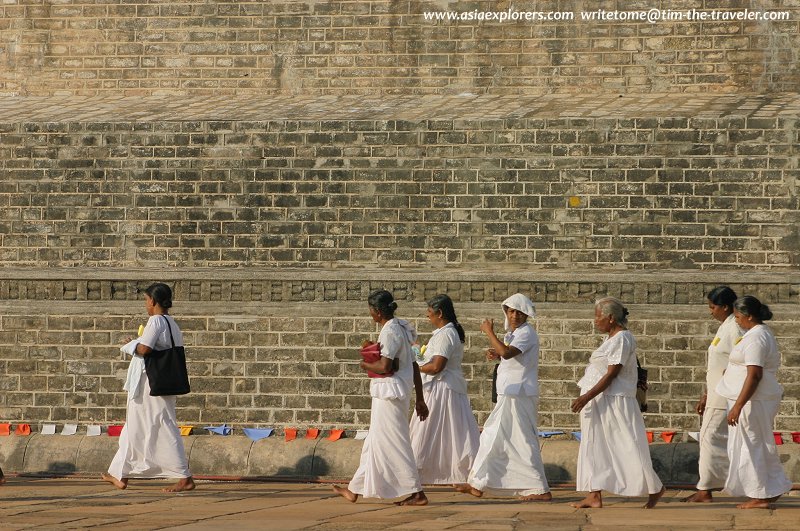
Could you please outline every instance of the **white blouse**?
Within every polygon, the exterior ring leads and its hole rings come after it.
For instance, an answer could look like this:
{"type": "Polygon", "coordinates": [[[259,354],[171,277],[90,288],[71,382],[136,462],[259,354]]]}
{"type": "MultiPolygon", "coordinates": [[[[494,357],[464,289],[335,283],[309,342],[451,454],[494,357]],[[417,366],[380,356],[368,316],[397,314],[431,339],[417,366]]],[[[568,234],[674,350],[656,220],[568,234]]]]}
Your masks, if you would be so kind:
{"type": "Polygon", "coordinates": [[[539,392],[538,379],[539,345],[538,335],[530,324],[526,322],[505,336],[504,340],[507,345],[518,349],[521,353],[509,359],[501,359],[497,374],[497,394],[502,395],[538,396],[539,392]]]}
{"type": "Polygon", "coordinates": [[[448,324],[434,331],[429,341],[421,364],[424,365],[430,362],[434,356],[440,356],[447,359],[445,367],[440,373],[433,375],[421,373],[423,385],[428,385],[434,381],[443,381],[455,393],[467,394],[467,384],[462,371],[462,363],[464,355],[464,346],[453,323],[448,324]]]}
{"type": "Polygon", "coordinates": [[[714,338],[708,348],[708,358],[706,378],[707,388],[706,408],[711,409],[727,409],[727,399],[716,392],[716,388],[727,366],[730,355],[734,347],[743,333],[736,323],[734,315],[732,313],[719,327],[714,338]]]}
{"type": "Polygon", "coordinates": [[[730,400],[736,400],[740,394],[746,378],[748,365],[759,366],[763,368],[762,378],[750,400],[780,400],[783,393],[783,387],[777,382],[777,371],[780,366],[780,355],[774,334],[768,326],[759,324],[747,331],[731,353],[727,367],[716,388],[717,393],[730,400]]]}
{"type": "Polygon", "coordinates": [[[610,337],[607,337],[599,347],[592,354],[584,375],[578,382],[582,394],[590,390],[607,374],[609,365],[622,365],[622,369],[603,393],[610,396],[635,396],[638,378],[636,357],[635,353],[636,342],[632,333],[627,330],[623,330],[610,337]]]}

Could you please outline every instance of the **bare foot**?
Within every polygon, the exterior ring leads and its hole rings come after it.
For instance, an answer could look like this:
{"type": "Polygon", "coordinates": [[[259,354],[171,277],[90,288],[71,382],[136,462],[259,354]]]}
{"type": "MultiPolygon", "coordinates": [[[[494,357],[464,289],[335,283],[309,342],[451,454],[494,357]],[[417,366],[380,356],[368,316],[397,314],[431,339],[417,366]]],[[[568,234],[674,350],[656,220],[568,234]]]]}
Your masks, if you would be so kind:
{"type": "Polygon", "coordinates": [[[698,491],[689,496],[682,499],[681,502],[698,503],[709,503],[713,502],[712,492],[708,490],[698,490],[698,491]]]}
{"type": "Polygon", "coordinates": [[[104,473],[101,475],[101,479],[113,485],[118,489],[123,490],[127,488],[128,479],[124,478],[120,480],[108,474],[104,473]]]}
{"type": "Polygon", "coordinates": [[[549,492],[542,494],[533,494],[520,497],[520,501],[540,501],[547,502],[552,501],[552,494],[549,492]]]}
{"type": "Polygon", "coordinates": [[[742,509],[770,509],[770,499],[751,499],[741,504],[737,505],[737,508],[742,509]]]}
{"type": "Polygon", "coordinates": [[[188,491],[194,490],[196,486],[194,482],[192,477],[190,477],[181,479],[175,484],[169,487],[162,489],[162,492],[168,493],[172,493],[188,491]]]}
{"type": "Polygon", "coordinates": [[[455,491],[462,493],[469,494],[476,497],[482,497],[484,492],[475,488],[470,485],[465,483],[466,484],[460,484],[454,485],[455,491]]]}
{"type": "Polygon", "coordinates": [[[358,500],[359,495],[352,492],[347,488],[338,486],[339,485],[334,485],[333,488],[334,492],[335,492],[349,501],[354,503],[358,500]]]}
{"type": "Polygon", "coordinates": [[[577,508],[603,508],[601,492],[590,492],[584,500],[577,502],[570,503],[571,506],[577,508]]]}
{"type": "Polygon", "coordinates": [[[647,503],[642,507],[646,509],[651,509],[655,507],[659,500],[665,493],[665,487],[661,487],[663,488],[657,493],[649,495],[647,503]]]}
{"type": "Polygon", "coordinates": [[[405,499],[399,502],[395,502],[395,505],[400,506],[423,506],[428,504],[428,500],[426,496],[423,491],[420,491],[411,495],[405,499]]]}

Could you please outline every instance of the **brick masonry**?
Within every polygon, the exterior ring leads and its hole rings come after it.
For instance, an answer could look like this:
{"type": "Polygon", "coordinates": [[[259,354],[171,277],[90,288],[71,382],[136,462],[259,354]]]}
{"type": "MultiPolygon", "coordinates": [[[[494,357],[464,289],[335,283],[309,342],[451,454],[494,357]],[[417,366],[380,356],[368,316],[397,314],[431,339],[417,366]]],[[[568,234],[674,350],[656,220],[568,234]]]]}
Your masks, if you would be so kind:
{"type": "Polygon", "coordinates": [[[21,96],[125,94],[304,94],[327,95],[358,94],[542,94],[554,92],[586,93],[731,92],[795,91],[800,81],[796,50],[800,48],[800,10],[791,0],[771,0],[764,2],[707,0],[638,2],[608,1],[592,6],[571,0],[526,1],[470,1],[363,0],[238,2],[208,1],[133,2],[116,0],[50,2],[46,0],[10,0],[0,4],[0,92],[21,96]],[[740,12],[786,11],[789,20],[763,22],[754,20],[658,21],[581,21],[580,10],[593,11],[600,7],[608,11],[657,10],[683,12],[690,10],[740,12]],[[425,21],[424,11],[504,11],[510,8],[522,11],[564,11],[576,14],[569,22],[542,21],[525,23],[425,21]]]}
{"type": "MultiPolygon", "coordinates": [[[[591,331],[591,301],[601,294],[617,295],[630,305],[642,360],[652,373],[650,429],[697,429],[693,407],[704,380],[704,352],[714,330],[703,303],[710,287],[725,282],[772,305],[783,358],[782,381],[787,389],[777,428],[797,431],[800,399],[798,314],[800,247],[798,195],[798,11],[789,1],[760,6],[791,11],[787,22],[486,25],[425,24],[418,15],[425,9],[463,8],[455,2],[53,2],[22,0],[0,6],[0,421],[114,423],[124,420],[123,361],[117,347],[145,318],[136,288],[161,279],[176,285],[176,315],[186,335],[195,392],[180,399],[179,418],[186,423],[361,428],[368,422],[367,379],[357,371],[357,346],[378,332],[364,310],[369,289],[389,287],[425,336],[424,301],[437,292],[451,293],[468,332],[466,365],[472,402],[481,423],[488,415],[490,364],[483,361],[479,319],[499,316],[499,302],[514,291],[529,293],[539,307],[543,427],[570,429],[578,422],[566,409],[589,354],[600,338],[591,331]]],[[[578,2],[514,2],[516,9],[579,10],[578,2]]],[[[660,8],[715,9],[718,2],[657,3],[660,8]]],[[[607,2],[605,10],[650,8],[633,3],[607,2]]],[[[473,2],[476,9],[505,9],[507,2],[473,2]]],[[[751,8],[750,2],[725,2],[725,9],[751,8]]]]}

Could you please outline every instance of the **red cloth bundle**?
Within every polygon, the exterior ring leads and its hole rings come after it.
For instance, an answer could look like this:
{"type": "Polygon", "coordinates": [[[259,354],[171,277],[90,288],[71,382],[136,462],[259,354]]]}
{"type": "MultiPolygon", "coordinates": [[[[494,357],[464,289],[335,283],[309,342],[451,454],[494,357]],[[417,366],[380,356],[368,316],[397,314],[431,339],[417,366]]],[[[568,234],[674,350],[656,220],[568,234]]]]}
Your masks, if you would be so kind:
{"type": "MultiPolygon", "coordinates": [[[[362,358],[365,362],[372,363],[379,361],[381,357],[381,348],[379,343],[365,342],[360,351],[362,358]]],[[[394,370],[384,374],[379,374],[368,370],[367,373],[370,378],[384,378],[394,375],[394,370]]]]}

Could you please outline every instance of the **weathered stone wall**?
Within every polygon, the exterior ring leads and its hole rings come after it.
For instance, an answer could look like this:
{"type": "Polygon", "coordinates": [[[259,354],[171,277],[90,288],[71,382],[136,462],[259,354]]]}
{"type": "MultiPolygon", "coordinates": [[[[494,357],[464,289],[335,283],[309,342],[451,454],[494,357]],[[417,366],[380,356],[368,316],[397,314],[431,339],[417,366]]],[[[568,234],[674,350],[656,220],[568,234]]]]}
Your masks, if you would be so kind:
{"type": "MultiPolygon", "coordinates": [[[[339,119],[346,111],[329,102],[329,120],[236,120],[70,121],[10,121],[0,124],[0,169],[4,177],[0,191],[0,257],[5,265],[94,266],[239,266],[410,265],[473,267],[496,263],[560,267],[598,267],[703,269],[720,268],[795,268],[800,262],[800,219],[797,190],[799,131],[795,116],[800,98],[761,98],[759,113],[738,99],[713,115],[693,116],[694,109],[677,109],[671,117],[643,117],[607,111],[607,117],[583,117],[569,110],[570,98],[550,99],[551,106],[572,117],[534,117],[503,119],[339,119]]],[[[494,110],[512,115],[521,110],[517,104],[494,110]]],[[[479,113],[485,97],[469,100],[479,113]]],[[[459,98],[443,98],[437,103],[445,108],[459,98]]]]}
{"type": "Polygon", "coordinates": [[[11,0],[0,5],[0,92],[24,96],[66,94],[261,94],[409,94],[462,93],[527,94],[597,91],[618,93],[795,91],[800,83],[800,9],[792,0],[608,1],[588,3],[575,0],[517,1],[310,0],[306,1],[163,1],[91,0],[87,1],[11,0]],[[569,12],[574,20],[502,23],[498,21],[433,22],[425,19],[425,11],[508,11],[569,12]],[[646,11],[652,9],[674,13],[659,21],[582,20],[581,11],[646,11]],[[789,13],[788,20],[711,20],[713,10],[746,14],[789,13]],[[675,13],[685,16],[692,9],[708,12],[708,20],[674,20],[675,13]]]}
{"type": "Polygon", "coordinates": [[[194,392],[179,399],[179,421],[199,425],[225,422],[238,426],[361,428],[369,423],[368,380],[359,369],[357,351],[363,339],[376,339],[378,329],[368,316],[365,300],[371,288],[386,287],[399,299],[399,316],[413,320],[425,342],[432,328],[424,317],[424,301],[437,292],[451,293],[468,335],[464,367],[473,407],[481,424],[491,409],[491,367],[482,354],[488,345],[477,329],[483,317],[495,318],[498,330],[502,319],[498,302],[517,290],[527,293],[539,304],[535,325],[542,338],[540,424],[545,428],[576,429],[579,420],[568,409],[589,356],[601,339],[592,329],[592,299],[607,293],[628,301],[640,360],[650,371],[648,427],[696,430],[699,424],[693,407],[703,389],[706,348],[717,326],[709,317],[703,300],[711,278],[730,283],[739,293],[753,293],[771,302],[777,318],[772,322],[784,356],[780,377],[786,390],[777,429],[795,430],[800,416],[800,351],[797,274],[768,276],[751,273],[707,275],[702,273],[619,274],[529,271],[512,275],[499,269],[485,272],[400,273],[396,271],[324,272],[313,270],[165,270],[157,271],[5,270],[0,287],[0,390],[0,418],[10,421],[43,422],[116,423],[124,420],[126,395],[121,389],[127,364],[117,349],[146,318],[137,290],[156,278],[173,283],[176,293],[175,317],[183,328],[194,392]]]}
{"type": "MultiPolygon", "coordinates": [[[[778,429],[798,430],[800,211],[797,192],[800,101],[798,57],[800,15],[794,1],[602,3],[603,10],[789,11],[788,21],[458,23],[424,22],[423,10],[506,10],[512,2],[313,1],[309,2],[61,2],[20,0],[0,4],[0,421],[114,423],[124,420],[123,361],[117,347],[145,318],[136,289],[158,279],[176,285],[175,313],[186,335],[194,392],[179,401],[182,423],[361,428],[368,422],[367,380],[357,369],[357,346],[377,333],[363,302],[371,288],[388,287],[401,303],[401,313],[425,332],[424,300],[441,291],[452,295],[468,332],[466,370],[476,414],[482,423],[490,408],[489,373],[477,324],[486,316],[500,320],[499,303],[516,290],[530,294],[539,307],[543,428],[575,428],[578,420],[567,409],[588,355],[600,339],[591,329],[591,300],[603,294],[617,295],[630,305],[641,359],[652,373],[650,428],[696,429],[693,406],[704,379],[704,353],[714,329],[703,303],[709,288],[726,282],[773,305],[784,367],[780,376],[786,388],[778,429]]],[[[513,2],[516,10],[581,12],[585,2],[513,2]]]]}

